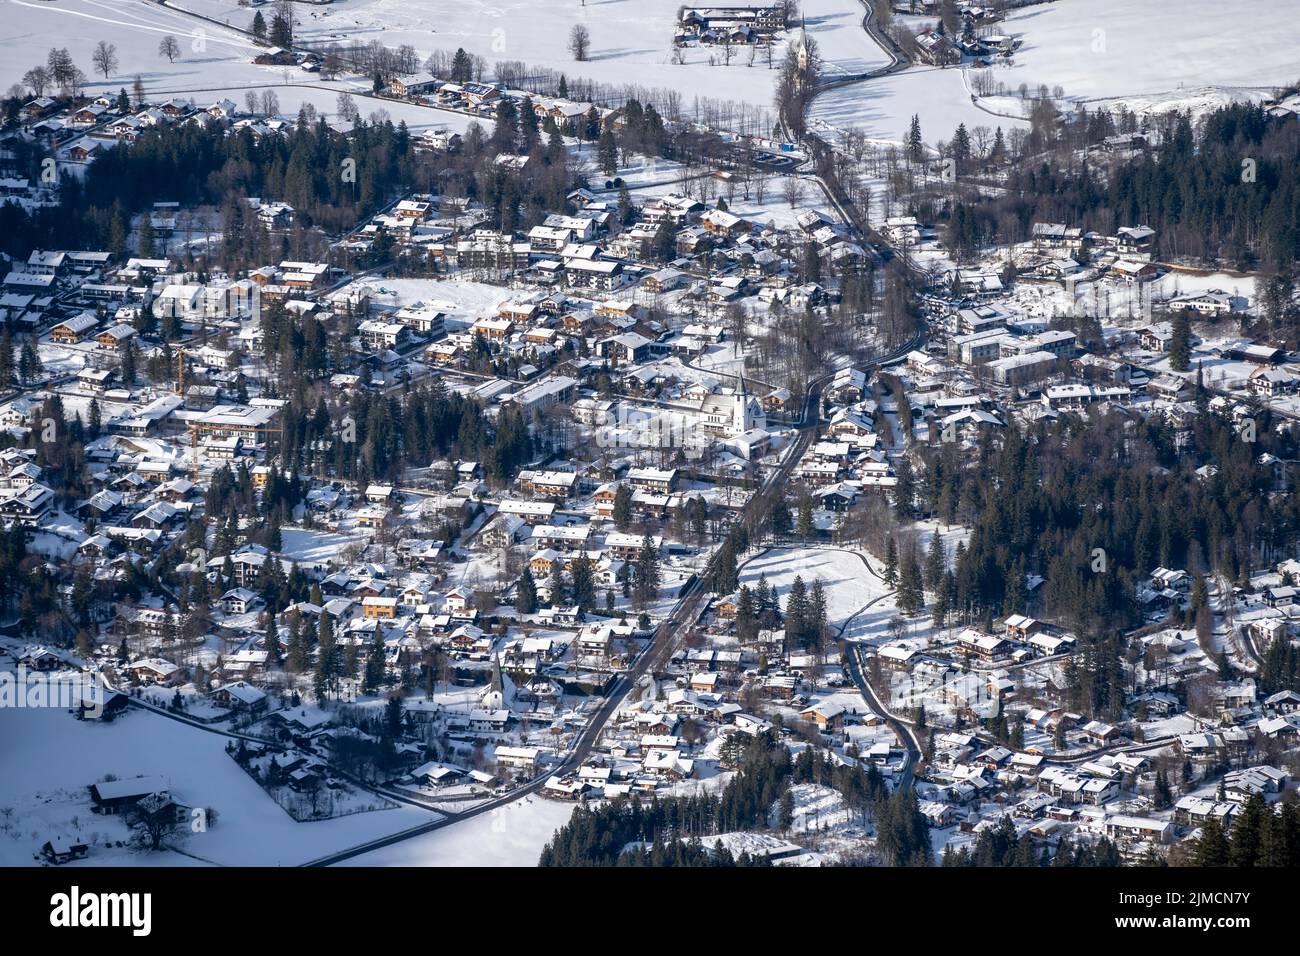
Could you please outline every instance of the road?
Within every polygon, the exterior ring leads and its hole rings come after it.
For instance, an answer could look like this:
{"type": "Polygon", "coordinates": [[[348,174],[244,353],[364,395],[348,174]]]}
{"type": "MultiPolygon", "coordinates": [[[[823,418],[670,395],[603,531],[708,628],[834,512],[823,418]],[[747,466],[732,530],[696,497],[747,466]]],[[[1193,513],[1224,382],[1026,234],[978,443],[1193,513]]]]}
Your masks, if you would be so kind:
{"type": "MultiPolygon", "coordinates": [[[[913,728],[895,715],[885,706],[867,680],[862,667],[862,649],[860,645],[844,646],[842,654],[849,676],[872,711],[889,725],[899,742],[903,745],[905,753],[903,769],[896,782],[897,790],[904,791],[910,789],[914,783],[916,766],[922,756],[920,743],[913,728]]],[[[840,636],[858,616],[895,593],[891,591],[874,598],[844,621],[839,630],[840,636]]],[[[866,559],[860,552],[854,552],[861,558],[869,573],[874,573],[866,559]]]]}
{"type": "MultiPolygon", "coordinates": [[[[324,856],[303,865],[327,866],[430,833],[539,792],[549,778],[574,771],[584,763],[629,691],[633,690],[644,675],[663,669],[688,629],[695,624],[707,602],[708,594],[698,577],[692,580],[668,617],[659,626],[654,637],[627,672],[619,676],[561,763],[506,794],[456,814],[441,810],[443,818],[324,856]]],[[[770,500],[784,487],[798,461],[816,436],[820,423],[821,389],[836,374],[834,369],[812,381],[805,390],[798,435],[792,448],[742,510],[741,519],[753,533],[767,512],[770,500]]],[[[857,366],[867,369],[896,361],[918,345],[923,333],[919,332],[912,340],[884,355],[857,366]]],[[[919,745],[909,752],[904,773],[905,784],[910,787],[914,762],[919,756],[919,745]]],[[[899,721],[896,728],[900,740],[914,740],[909,729],[899,721]]],[[[880,710],[885,720],[896,720],[880,710]]]]}

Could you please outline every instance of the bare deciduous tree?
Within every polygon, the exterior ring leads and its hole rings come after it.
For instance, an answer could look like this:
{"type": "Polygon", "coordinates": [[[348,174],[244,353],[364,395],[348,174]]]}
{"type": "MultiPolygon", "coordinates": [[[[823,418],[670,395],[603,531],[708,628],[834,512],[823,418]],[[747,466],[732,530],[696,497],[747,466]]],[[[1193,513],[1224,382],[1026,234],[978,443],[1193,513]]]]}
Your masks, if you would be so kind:
{"type": "Polygon", "coordinates": [[[786,176],[783,182],[782,191],[783,197],[792,210],[799,204],[803,197],[803,186],[801,181],[797,178],[793,176],[786,176]]]}
{"type": "Polygon", "coordinates": [[[279,112],[279,103],[277,93],[273,90],[268,89],[261,92],[261,105],[262,113],[268,118],[275,117],[279,112]]]}
{"type": "Polygon", "coordinates": [[[103,74],[106,80],[118,66],[118,62],[115,45],[100,40],[92,54],[92,61],[95,71],[103,74]]]}
{"type": "Polygon", "coordinates": [[[44,65],[37,65],[24,74],[22,82],[33,91],[34,97],[42,97],[52,81],[50,74],[44,65]]]}
{"type": "Polygon", "coordinates": [[[569,34],[569,49],[575,60],[580,62],[587,61],[590,47],[590,34],[585,25],[575,24],[569,34]]]}
{"type": "Polygon", "coordinates": [[[170,35],[165,35],[159,44],[158,51],[159,55],[167,58],[170,62],[174,62],[176,57],[180,55],[180,51],[179,46],[174,36],[170,35]]]}

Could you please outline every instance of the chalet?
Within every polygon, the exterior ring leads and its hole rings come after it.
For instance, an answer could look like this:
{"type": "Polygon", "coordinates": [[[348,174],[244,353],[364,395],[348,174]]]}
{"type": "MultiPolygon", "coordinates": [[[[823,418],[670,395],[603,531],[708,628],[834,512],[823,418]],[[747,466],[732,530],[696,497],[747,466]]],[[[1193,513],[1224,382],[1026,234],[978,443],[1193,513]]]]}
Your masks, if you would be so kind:
{"type": "Polygon", "coordinates": [[[984,661],[998,660],[1007,657],[1011,652],[1011,646],[1009,642],[1001,638],[978,631],[972,628],[966,628],[958,636],[958,644],[961,651],[970,653],[984,661]]]}
{"type": "Polygon", "coordinates": [[[1106,723],[1094,720],[1087,723],[1081,728],[1082,733],[1098,744],[1105,745],[1112,743],[1118,738],[1119,734],[1118,728],[1106,723]]]}
{"type": "Polygon", "coordinates": [[[1109,272],[1121,280],[1127,282],[1145,282],[1157,278],[1160,269],[1152,262],[1142,262],[1130,259],[1119,259],[1110,266],[1109,272]]]}
{"type": "Polygon", "coordinates": [[[134,327],[123,323],[113,325],[96,336],[97,349],[115,351],[120,349],[124,343],[136,336],[136,331],[134,327]]]}
{"type": "Polygon", "coordinates": [[[267,695],[259,689],[243,681],[236,681],[213,690],[209,696],[217,704],[233,711],[254,715],[264,713],[267,708],[267,695]]]}
{"type": "Polygon", "coordinates": [[[1034,222],[1031,227],[1031,239],[1037,252],[1049,250],[1064,250],[1075,251],[1082,247],[1083,241],[1082,229],[1076,226],[1072,227],[1061,223],[1034,222]]]}
{"type": "Polygon", "coordinates": [[[1202,293],[1177,296],[1169,300],[1168,305],[1171,310],[1190,310],[1203,315],[1224,315],[1230,313],[1234,310],[1234,297],[1228,293],[1218,290],[1212,290],[1202,293]]]}
{"type": "Polygon", "coordinates": [[[676,487],[678,476],[678,469],[663,469],[648,467],[630,469],[627,474],[627,481],[635,487],[654,492],[666,494],[672,492],[676,487]]]}
{"type": "Polygon", "coordinates": [[[941,36],[929,30],[916,36],[916,42],[922,59],[933,66],[943,67],[960,63],[962,56],[961,52],[947,36],[941,36]]]}
{"type": "Polygon", "coordinates": [[[1248,380],[1248,386],[1255,394],[1270,397],[1276,397],[1293,393],[1300,384],[1300,378],[1289,372],[1279,369],[1262,367],[1252,372],[1248,380]]]}
{"type": "Polygon", "coordinates": [[[843,728],[844,714],[844,708],[838,704],[832,703],[820,703],[808,707],[800,712],[800,716],[814,724],[824,733],[835,733],[843,728]]]}
{"type": "Polygon", "coordinates": [[[254,610],[262,604],[262,599],[254,592],[244,587],[237,587],[224,593],[221,598],[222,609],[228,614],[237,615],[245,614],[254,610]]]}
{"type": "Polygon", "coordinates": [[[398,349],[409,343],[412,330],[410,326],[399,322],[386,322],[375,320],[366,320],[359,324],[358,331],[362,344],[365,348],[373,350],[398,349]]]}
{"type": "Polygon", "coordinates": [[[575,472],[523,470],[516,477],[516,484],[521,491],[540,496],[564,499],[572,496],[576,488],[578,476],[575,472]]]}
{"type": "Polygon", "coordinates": [[[295,66],[297,61],[293,53],[278,47],[274,47],[257,55],[254,59],[253,64],[267,66],[295,66]]]}
{"type": "Polygon", "coordinates": [[[93,313],[87,312],[73,317],[62,322],[52,328],[50,334],[53,341],[66,345],[79,343],[85,336],[89,332],[97,326],[98,320],[93,313]]]}
{"type": "Polygon", "coordinates": [[[1008,638],[1013,640],[1026,641],[1040,631],[1043,627],[1042,623],[1032,618],[1017,614],[1009,616],[1004,622],[1008,638]]]}
{"type": "Polygon", "coordinates": [[[567,264],[565,271],[565,279],[567,287],[609,292],[618,290],[625,284],[626,280],[623,263],[618,261],[600,260],[591,261],[573,260],[567,264]]]}
{"type": "Polygon", "coordinates": [[[469,728],[471,732],[497,734],[504,733],[510,720],[510,711],[502,709],[480,710],[475,709],[469,713],[469,728]]]}
{"type": "Polygon", "coordinates": [[[531,774],[537,770],[539,764],[540,752],[536,747],[516,747],[498,746],[494,750],[496,761],[500,766],[524,770],[531,774]]]}
{"type": "Polygon", "coordinates": [[[42,846],[41,852],[43,857],[47,862],[58,865],[86,857],[89,848],[87,844],[75,842],[62,837],[53,837],[42,846]]]}

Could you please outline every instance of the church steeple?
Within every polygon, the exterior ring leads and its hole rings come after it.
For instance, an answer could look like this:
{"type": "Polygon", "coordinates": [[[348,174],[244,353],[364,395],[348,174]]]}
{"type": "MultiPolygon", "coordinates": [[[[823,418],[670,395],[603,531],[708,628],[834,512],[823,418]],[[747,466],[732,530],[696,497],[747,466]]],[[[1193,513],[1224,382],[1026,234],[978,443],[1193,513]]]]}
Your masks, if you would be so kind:
{"type": "Polygon", "coordinates": [[[808,41],[806,33],[806,24],[804,15],[801,9],[800,18],[801,22],[800,29],[800,34],[797,42],[796,51],[796,55],[798,70],[801,75],[807,75],[809,64],[808,41]]]}
{"type": "Polygon", "coordinates": [[[738,384],[733,401],[732,427],[735,432],[740,433],[746,432],[752,427],[749,409],[749,399],[745,382],[745,358],[742,356],[738,379],[738,384]]]}

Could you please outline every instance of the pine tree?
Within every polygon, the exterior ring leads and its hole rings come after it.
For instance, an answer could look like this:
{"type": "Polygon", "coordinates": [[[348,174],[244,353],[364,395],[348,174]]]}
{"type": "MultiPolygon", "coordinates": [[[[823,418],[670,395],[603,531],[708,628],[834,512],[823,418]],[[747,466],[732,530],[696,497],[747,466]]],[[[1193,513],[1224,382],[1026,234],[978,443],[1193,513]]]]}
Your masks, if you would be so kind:
{"type": "Polygon", "coordinates": [[[633,515],[633,492],[631,487],[620,483],[615,493],[611,516],[618,531],[625,533],[631,524],[633,515]]]}
{"type": "Polygon", "coordinates": [[[571,589],[572,601],[580,610],[585,612],[591,610],[594,605],[595,593],[594,573],[590,559],[584,554],[580,554],[573,562],[571,566],[571,589]]]}
{"type": "Polygon", "coordinates": [[[956,171],[959,175],[965,172],[971,159],[971,140],[964,123],[959,124],[949,145],[950,154],[955,163],[956,171]]]}
{"type": "Polygon", "coordinates": [[[1002,128],[998,126],[995,132],[994,142],[991,147],[989,157],[991,162],[995,163],[999,163],[1005,159],[1007,151],[1006,141],[1002,128]]]}
{"type": "Polygon", "coordinates": [[[463,48],[458,48],[453,56],[451,67],[451,79],[453,83],[464,84],[471,80],[473,72],[472,60],[463,48]]]}
{"type": "Polygon", "coordinates": [[[779,802],[779,808],[778,827],[783,832],[787,832],[792,828],[794,821],[794,804],[792,792],[787,789],[782,795],[779,802]]]}
{"type": "Polygon", "coordinates": [[[907,153],[909,161],[915,164],[921,162],[924,157],[924,146],[918,114],[914,114],[911,119],[906,140],[907,153]]]}
{"type": "Polygon", "coordinates": [[[738,571],[736,555],[732,539],[728,536],[713,555],[705,572],[704,581],[707,587],[716,594],[724,595],[732,593],[738,585],[738,571]]]}
{"type": "Polygon", "coordinates": [[[882,580],[886,587],[892,590],[898,585],[898,560],[897,545],[892,535],[886,538],[886,550],[882,580]]]}
{"type": "Polygon", "coordinates": [[[597,147],[597,160],[599,168],[607,176],[614,177],[618,167],[617,146],[614,135],[611,129],[605,128],[599,137],[597,147]]]}
{"type": "Polygon", "coordinates": [[[907,521],[912,518],[915,495],[914,478],[910,460],[905,454],[898,458],[895,468],[894,505],[896,517],[901,521],[907,521]]]}
{"type": "Polygon", "coordinates": [[[796,575],[786,600],[785,614],[786,626],[785,630],[787,642],[802,645],[806,642],[810,630],[809,623],[809,615],[810,609],[806,586],[802,576],[796,575]]]}
{"type": "Polygon", "coordinates": [[[820,579],[815,579],[810,592],[809,605],[808,639],[815,645],[820,645],[827,632],[828,624],[828,610],[825,589],[820,579]]]}
{"type": "Polygon", "coordinates": [[[756,637],[757,630],[758,611],[754,594],[746,584],[740,588],[737,601],[736,624],[736,634],[739,641],[746,644],[756,637]]]}
{"type": "Polygon", "coordinates": [[[1173,315],[1171,326],[1171,337],[1169,349],[1169,364],[1172,371],[1179,372],[1185,372],[1190,370],[1191,347],[1191,336],[1190,323],[1186,310],[1180,310],[1173,315]]]}
{"type": "Polygon", "coordinates": [[[518,581],[515,603],[515,610],[521,614],[533,614],[537,608],[537,587],[530,568],[526,565],[518,581]]]}
{"type": "Polygon", "coordinates": [[[934,602],[932,606],[932,623],[935,629],[945,628],[950,610],[950,597],[946,587],[940,586],[936,593],[934,602]]]}
{"type": "Polygon", "coordinates": [[[660,583],[659,557],[650,535],[645,534],[636,559],[634,576],[638,603],[643,606],[657,595],[660,583]]]}
{"type": "Polygon", "coordinates": [[[6,322],[0,332],[0,389],[7,389],[13,386],[15,370],[13,341],[11,330],[6,322]]]}
{"type": "Polygon", "coordinates": [[[784,496],[778,495],[773,505],[771,513],[771,531],[774,539],[779,539],[791,532],[793,525],[791,513],[784,496]]]}
{"type": "Polygon", "coordinates": [[[1234,867],[1248,868],[1256,866],[1263,842],[1263,831],[1266,825],[1266,816],[1272,815],[1262,796],[1257,793],[1250,796],[1232,824],[1230,835],[1230,844],[1228,864],[1234,867]]]}
{"type": "Polygon", "coordinates": [[[365,689],[369,692],[373,692],[378,689],[385,679],[385,644],[383,636],[382,624],[377,623],[371,646],[366,660],[364,680],[365,689]]]}
{"type": "Polygon", "coordinates": [[[268,611],[268,619],[264,644],[264,648],[267,654],[267,661],[272,666],[278,666],[281,658],[281,648],[277,626],[273,616],[268,611]]]}
{"type": "Polygon", "coordinates": [[[1219,867],[1228,865],[1230,849],[1228,841],[1218,820],[1212,816],[1201,825],[1201,836],[1197,842],[1194,854],[1195,865],[1199,867],[1219,867]]]}
{"type": "Polygon", "coordinates": [[[917,614],[924,606],[924,591],[921,571],[914,547],[909,549],[901,561],[896,603],[900,611],[907,615],[917,614]]]}
{"type": "Polygon", "coordinates": [[[799,500],[795,531],[797,536],[806,542],[814,535],[813,513],[811,496],[804,494],[799,500]]]}
{"type": "Polygon", "coordinates": [[[924,581],[925,587],[933,592],[939,591],[942,587],[944,574],[946,570],[947,556],[941,537],[936,531],[931,538],[924,570],[924,581]]]}

